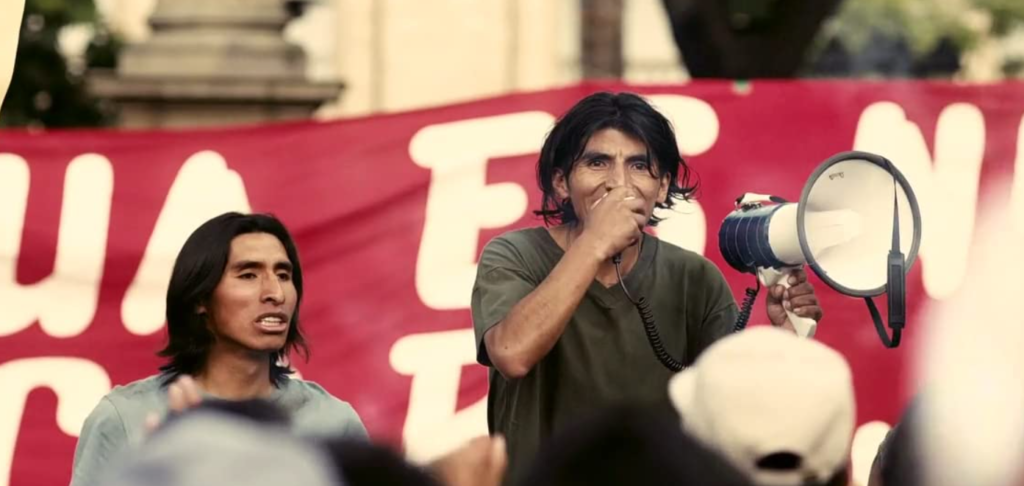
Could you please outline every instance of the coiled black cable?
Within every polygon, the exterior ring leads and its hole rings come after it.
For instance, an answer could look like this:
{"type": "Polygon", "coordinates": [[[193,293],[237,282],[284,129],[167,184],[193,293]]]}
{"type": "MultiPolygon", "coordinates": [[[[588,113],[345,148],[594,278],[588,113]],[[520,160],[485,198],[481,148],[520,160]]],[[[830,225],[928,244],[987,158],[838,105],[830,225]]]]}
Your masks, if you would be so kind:
{"type": "MultiPolygon", "coordinates": [[[[679,372],[685,367],[683,363],[669,355],[662,342],[654,321],[654,317],[649,304],[643,296],[634,301],[622,279],[620,267],[621,261],[621,255],[615,255],[612,260],[614,264],[617,279],[626,297],[637,309],[650,345],[657,359],[670,371],[679,372]]],[[[733,332],[742,331],[747,325],[761,287],[760,279],[755,276],[756,287],[744,290],[746,295],[744,299],[734,325],[733,332]]]]}
{"type": "Polygon", "coordinates": [[[746,296],[741,305],[739,313],[735,322],[733,332],[738,332],[744,329],[747,325],[752,312],[753,306],[756,300],[758,294],[761,288],[760,278],[754,277],[757,284],[756,288],[747,288],[745,291],[746,296]]]}
{"type": "Polygon", "coordinates": [[[654,353],[658,360],[669,370],[675,372],[681,371],[684,367],[683,363],[669,355],[662,342],[654,321],[654,317],[649,304],[643,296],[638,300],[633,299],[625,285],[621,276],[620,269],[621,257],[616,255],[613,260],[618,281],[627,298],[637,309],[641,319],[646,335],[654,353]]]}

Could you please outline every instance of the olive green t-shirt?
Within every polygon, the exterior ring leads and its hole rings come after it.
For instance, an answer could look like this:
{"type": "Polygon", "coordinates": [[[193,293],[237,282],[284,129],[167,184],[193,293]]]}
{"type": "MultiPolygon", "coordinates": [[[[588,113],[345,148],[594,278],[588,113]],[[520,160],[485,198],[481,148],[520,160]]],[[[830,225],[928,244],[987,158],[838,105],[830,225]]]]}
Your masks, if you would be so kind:
{"type": "MultiPolygon", "coordinates": [[[[485,332],[505,318],[509,311],[548,276],[564,253],[545,228],[533,228],[505,233],[488,243],[481,256],[472,295],[472,308],[479,363],[489,367],[488,423],[491,433],[502,433],[507,439],[510,478],[514,480],[529,465],[541,442],[578,416],[615,403],[656,403],[667,398],[667,384],[672,374],[655,358],[636,309],[617,284],[607,288],[596,280],[591,284],[554,347],[523,379],[507,380],[492,367],[483,339],[485,332]]],[[[690,365],[699,353],[716,340],[731,332],[738,310],[727,283],[717,267],[702,256],[645,234],[641,246],[639,260],[623,280],[634,299],[644,296],[650,303],[660,335],[669,355],[690,365]]]]}

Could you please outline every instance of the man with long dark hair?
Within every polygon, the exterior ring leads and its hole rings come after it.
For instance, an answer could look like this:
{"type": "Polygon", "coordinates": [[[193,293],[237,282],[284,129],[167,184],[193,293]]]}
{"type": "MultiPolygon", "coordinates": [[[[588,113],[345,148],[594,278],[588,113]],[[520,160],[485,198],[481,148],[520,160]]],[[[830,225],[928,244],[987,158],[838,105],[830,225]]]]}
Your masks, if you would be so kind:
{"type": "Polygon", "coordinates": [[[291,427],[298,435],[367,438],[367,432],[353,408],[312,382],[289,377],[292,372],[287,360],[291,350],[308,357],[308,350],[300,328],[299,309],[303,294],[303,275],[295,244],[283,224],[270,215],[227,213],[205,222],[187,239],[176,260],[167,293],[166,307],[168,343],[158,354],[168,360],[158,374],[114,389],[104,397],[85,421],[75,453],[72,484],[78,486],[93,485],[102,468],[122,450],[141,441],[147,432],[146,422],[151,413],[164,414],[196,402],[203,397],[227,400],[266,399],[288,413],[291,427]]]}
{"type": "MultiPolygon", "coordinates": [[[[633,296],[645,298],[656,321],[663,345],[680,363],[690,364],[702,350],[731,331],[739,311],[726,281],[715,265],[700,255],[660,240],[642,231],[658,223],[654,208],[671,208],[677,200],[687,201],[697,189],[688,166],[681,158],[670,122],[637,94],[598,93],[581,100],[557,122],[544,143],[538,162],[537,179],[544,196],[541,210],[535,212],[545,219],[545,227],[509,232],[490,241],[481,255],[471,301],[479,362],[491,368],[488,413],[489,431],[506,435],[511,476],[521,472],[542,441],[582,412],[622,402],[643,403],[667,400],[667,383],[673,373],[656,359],[635,306],[619,287],[620,277],[633,296]]],[[[770,288],[767,309],[771,324],[792,329],[784,310],[817,320],[823,315],[805,272],[800,271],[791,279],[792,288],[770,288]]]]}

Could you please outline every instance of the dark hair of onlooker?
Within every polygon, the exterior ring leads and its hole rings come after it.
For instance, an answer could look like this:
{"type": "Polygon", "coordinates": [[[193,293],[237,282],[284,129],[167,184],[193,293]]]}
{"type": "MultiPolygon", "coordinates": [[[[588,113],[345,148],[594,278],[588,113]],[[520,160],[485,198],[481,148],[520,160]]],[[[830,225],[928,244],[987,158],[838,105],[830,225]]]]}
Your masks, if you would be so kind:
{"type": "Polygon", "coordinates": [[[915,400],[906,409],[900,421],[887,435],[881,444],[872,467],[872,472],[869,486],[920,486],[924,483],[921,456],[921,448],[916,444],[919,427],[920,415],[920,400],[915,400]]]}
{"type": "Polygon", "coordinates": [[[636,484],[698,484],[704,486],[749,486],[751,482],[723,458],[683,432],[677,416],[657,409],[634,406],[618,406],[581,420],[558,433],[542,446],[533,465],[520,484],[524,486],[590,486],[636,484]]]}
{"type": "Polygon", "coordinates": [[[376,486],[380,485],[397,486],[441,486],[440,482],[424,470],[408,462],[401,456],[387,447],[343,438],[331,438],[321,442],[335,469],[335,473],[348,486],[376,486]]]}

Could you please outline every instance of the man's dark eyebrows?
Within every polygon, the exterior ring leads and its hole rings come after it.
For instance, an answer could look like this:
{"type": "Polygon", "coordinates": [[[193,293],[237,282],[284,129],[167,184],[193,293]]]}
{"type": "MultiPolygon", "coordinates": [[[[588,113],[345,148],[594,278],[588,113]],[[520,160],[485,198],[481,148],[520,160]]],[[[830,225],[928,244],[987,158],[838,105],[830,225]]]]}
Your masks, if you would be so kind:
{"type": "MultiPolygon", "coordinates": [[[[230,268],[234,271],[239,271],[261,269],[265,267],[264,262],[249,260],[244,260],[232,264],[230,268]]],[[[273,266],[274,270],[282,270],[292,272],[294,267],[292,263],[288,261],[278,261],[273,266]]]]}
{"type": "Polygon", "coordinates": [[[585,151],[579,158],[579,160],[589,160],[610,159],[611,157],[610,155],[602,152],[596,151],[585,151]]]}
{"type": "Polygon", "coordinates": [[[263,268],[264,266],[262,262],[250,260],[243,260],[234,263],[230,267],[231,270],[236,271],[250,270],[263,268]]]}
{"type": "MultiPolygon", "coordinates": [[[[612,155],[597,151],[587,151],[580,156],[579,160],[592,160],[611,159],[612,155]]],[[[625,160],[632,162],[640,161],[644,162],[648,162],[650,158],[646,152],[641,153],[630,154],[625,160]]]]}

